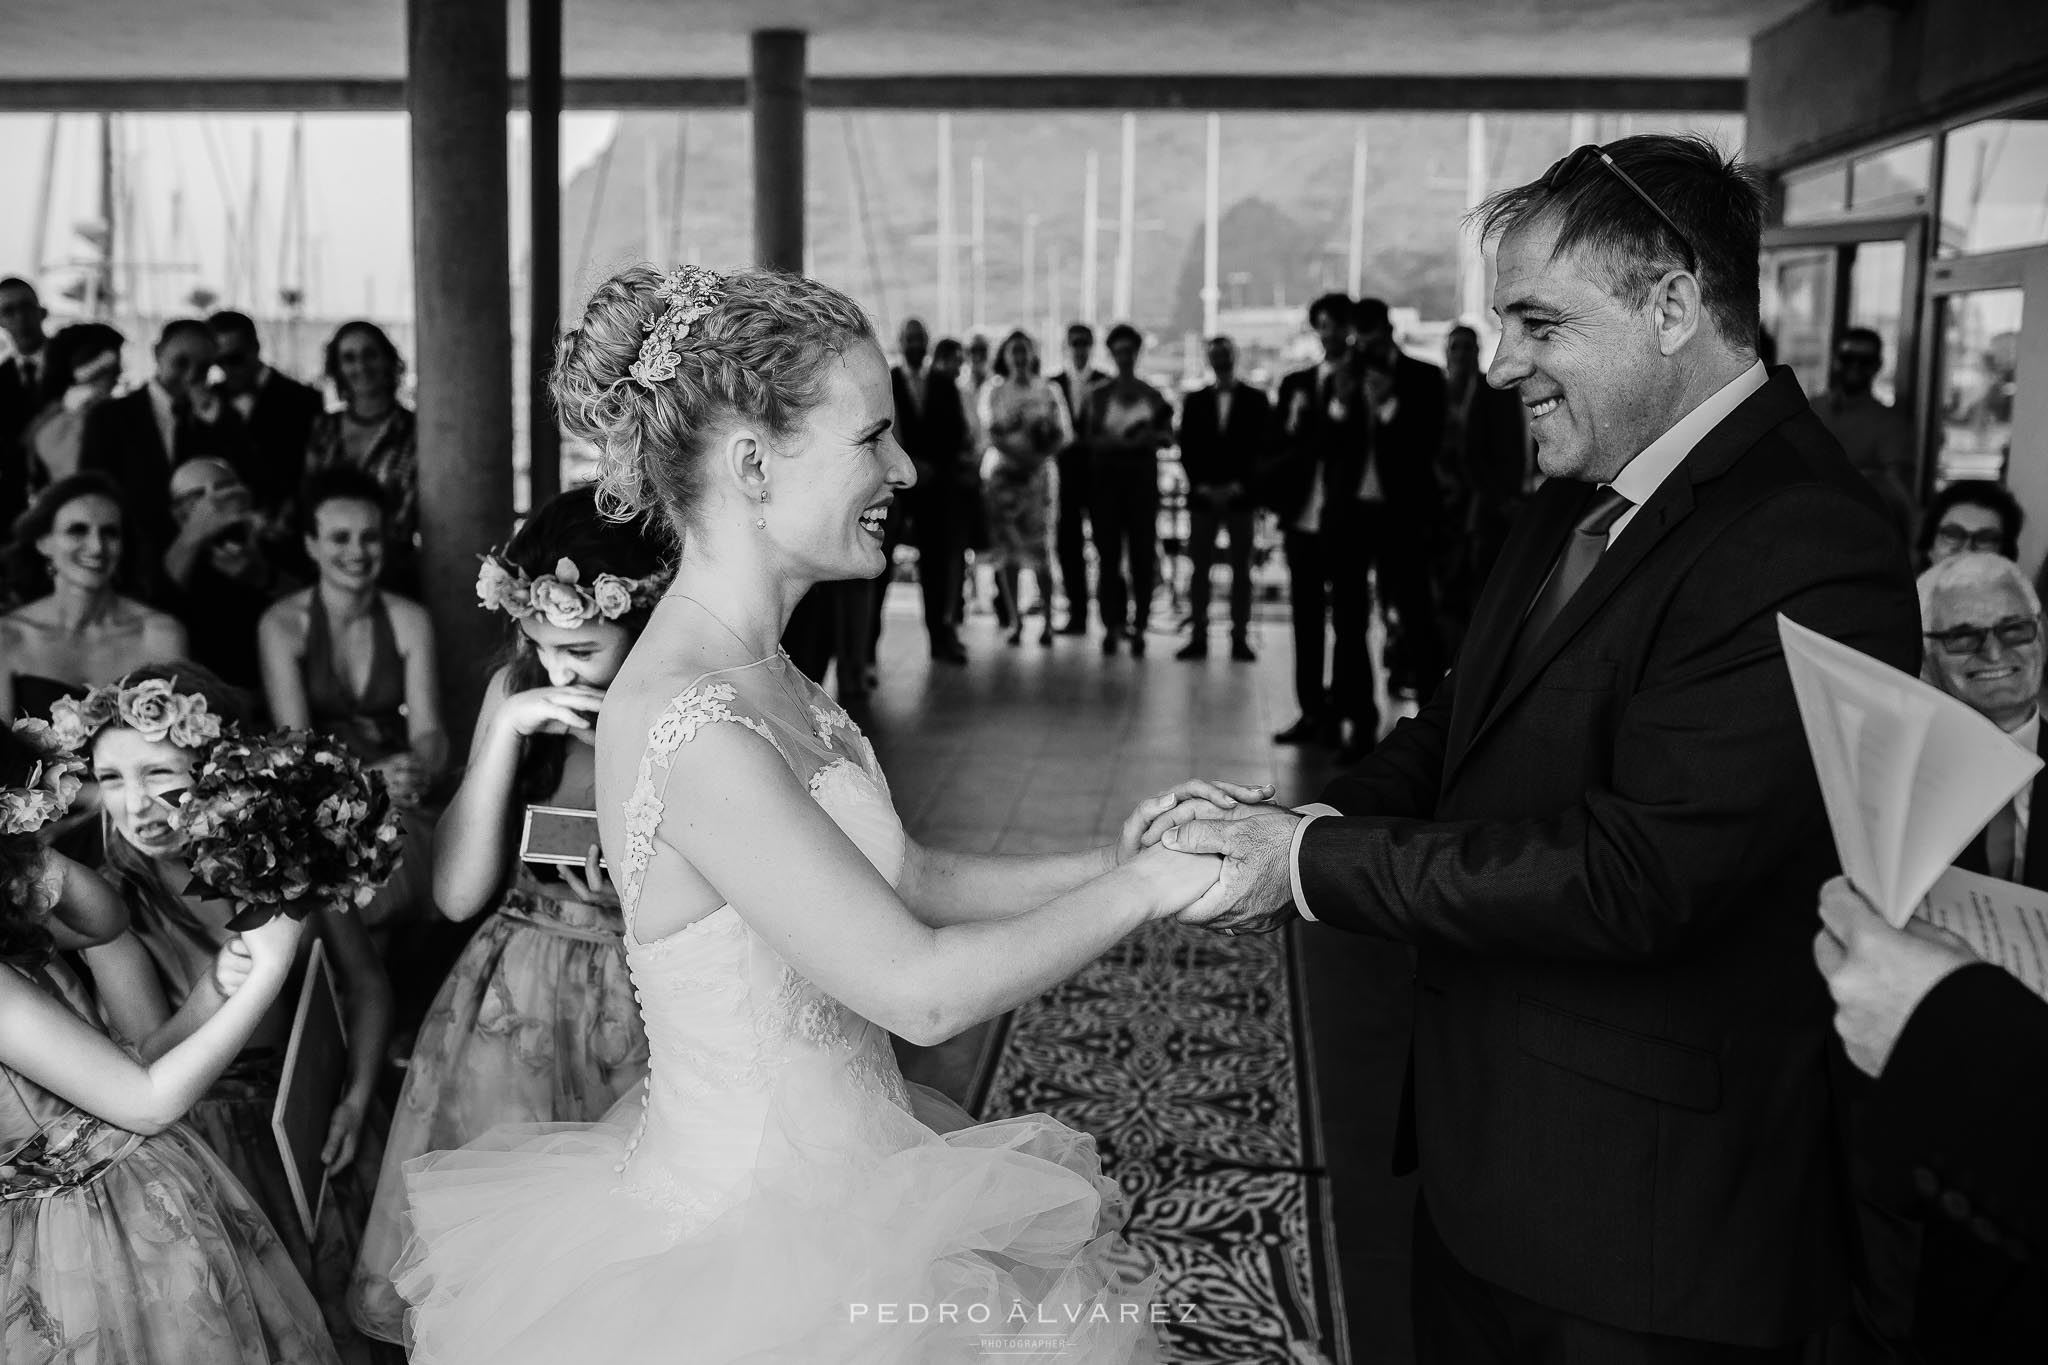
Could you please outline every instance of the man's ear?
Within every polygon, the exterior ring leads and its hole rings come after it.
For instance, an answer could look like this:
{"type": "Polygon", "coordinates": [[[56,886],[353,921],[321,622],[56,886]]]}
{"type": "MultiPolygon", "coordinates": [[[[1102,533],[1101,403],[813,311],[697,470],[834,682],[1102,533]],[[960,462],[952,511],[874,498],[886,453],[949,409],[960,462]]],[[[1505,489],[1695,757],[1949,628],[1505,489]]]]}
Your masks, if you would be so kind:
{"type": "Polygon", "coordinates": [[[1704,308],[1697,276],[1688,271],[1674,271],[1666,274],[1655,286],[1652,300],[1661,353],[1669,357],[1684,348],[1705,326],[1704,308]]]}

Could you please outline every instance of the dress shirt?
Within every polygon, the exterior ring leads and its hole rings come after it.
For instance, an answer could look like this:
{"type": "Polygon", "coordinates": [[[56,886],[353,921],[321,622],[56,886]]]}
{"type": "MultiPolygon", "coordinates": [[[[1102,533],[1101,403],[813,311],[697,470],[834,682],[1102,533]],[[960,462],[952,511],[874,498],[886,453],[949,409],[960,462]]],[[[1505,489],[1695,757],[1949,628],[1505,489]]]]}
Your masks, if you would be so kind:
{"type": "MultiPolygon", "coordinates": [[[[2016,819],[2013,878],[2017,882],[2023,880],[2026,872],[2026,856],[2031,813],[2031,793],[2034,782],[2030,779],[2011,800],[2016,819]]],[[[2011,740],[2030,754],[2038,754],[2042,723],[2041,714],[2038,707],[2027,721],[2009,735],[2011,740]]]]}
{"type": "Polygon", "coordinates": [[[1234,394],[1235,384],[1227,385],[1218,384],[1216,392],[1216,424],[1219,438],[1227,428],[1234,394]]]}
{"type": "Polygon", "coordinates": [[[1766,368],[1759,360],[1690,411],[1630,461],[1609,485],[1633,504],[1610,528],[1608,540],[1610,547],[1637,513],[1698,444],[1713,429],[1751,395],[1766,385],[1766,368]]]}
{"type": "Polygon", "coordinates": [[[266,364],[259,364],[255,377],[249,389],[245,392],[232,395],[231,403],[245,423],[249,421],[264,385],[269,381],[272,371],[266,364]]]}

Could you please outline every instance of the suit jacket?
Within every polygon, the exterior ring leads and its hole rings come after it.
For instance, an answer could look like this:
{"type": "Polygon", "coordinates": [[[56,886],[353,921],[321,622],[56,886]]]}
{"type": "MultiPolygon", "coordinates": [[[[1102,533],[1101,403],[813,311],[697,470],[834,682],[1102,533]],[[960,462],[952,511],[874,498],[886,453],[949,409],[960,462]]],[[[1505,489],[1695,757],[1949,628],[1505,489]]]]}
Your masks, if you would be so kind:
{"type": "Polygon", "coordinates": [[[1063,456],[1082,450],[1082,427],[1088,412],[1088,397],[1109,377],[1099,372],[1090,370],[1087,374],[1082,393],[1076,394],[1073,376],[1066,371],[1053,375],[1050,381],[1057,389],[1066,405],[1075,434],[1074,443],[1059,453],[1063,456]]]}
{"type": "MultiPolygon", "coordinates": [[[[324,399],[319,391],[272,369],[258,391],[245,425],[246,455],[243,471],[258,506],[273,512],[287,507],[295,498],[305,477],[308,444],[314,422],[324,410],[324,399]]],[[[222,403],[232,405],[231,396],[219,391],[222,403]]]]}
{"type": "Polygon", "coordinates": [[[1526,413],[1516,390],[1494,390],[1480,378],[1469,401],[1457,477],[1462,491],[1478,514],[1496,513],[1517,503],[1524,495],[1530,468],[1526,413]]]}
{"type": "Polygon", "coordinates": [[[1390,421],[1372,423],[1370,435],[1371,456],[1395,519],[1405,526],[1434,523],[1440,516],[1443,502],[1436,475],[1436,463],[1443,441],[1446,383],[1442,369],[1401,353],[1397,359],[1394,372],[1395,411],[1390,421]]]}
{"type": "Polygon", "coordinates": [[[1271,404],[1263,390],[1242,382],[1234,382],[1227,425],[1218,429],[1218,388],[1211,384],[1188,395],[1183,406],[1177,438],[1180,459],[1192,487],[1238,483],[1247,489],[1247,501],[1265,453],[1271,420],[1271,404]]]}
{"type": "Polygon", "coordinates": [[[1284,526],[1291,529],[1305,512],[1320,469],[1327,491],[1356,490],[1361,479],[1368,438],[1368,421],[1359,397],[1356,371],[1348,366],[1340,367],[1332,381],[1347,396],[1348,414],[1342,421],[1330,418],[1318,366],[1312,366],[1285,375],[1271,410],[1270,455],[1260,470],[1257,499],[1279,515],[1284,526]]]}
{"type": "MultiPolygon", "coordinates": [[[[2048,786],[2048,782],[2037,779],[2030,799],[2029,818],[2025,840],[2025,854],[2021,867],[2020,884],[2036,889],[2048,889],[2048,818],[2048,786]]],[[[1956,866],[1983,875],[1989,871],[1986,832],[1980,830],[1956,860],[1956,866]]]]}
{"type": "Polygon", "coordinates": [[[19,357],[10,357],[0,364],[0,538],[4,538],[14,519],[25,510],[27,502],[29,459],[25,438],[28,427],[41,410],[42,396],[24,373],[19,357]]]}
{"type": "MultiPolygon", "coordinates": [[[[124,552],[144,581],[149,583],[159,576],[161,556],[177,533],[170,509],[169,486],[174,454],[165,449],[147,386],[95,406],[88,416],[81,444],[80,469],[108,474],[121,487],[133,542],[124,552]]],[[[224,457],[246,476],[244,434],[238,413],[225,406],[215,424],[192,422],[187,446],[175,453],[177,463],[202,456],[224,457]]]]}
{"type": "Polygon", "coordinates": [[[1918,665],[1920,620],[1906,558],[1878,500],[1811,412],[1791,371],[1782,368],[1703,439],[1630,521],[1566,608],[1510,671],[1517,627],[1595,490],[1554,479],[1530,500],[1478,602],[1466,645],[1438,693],[1325,798],[1342,812],[1305,830],[1298,861],[1304,904],[1319,920],[1416,945],[1418,993],[1401,1147],[1419,1161],[1426,1204],[1450,1250],[1477,1275],[1534,1300],[1629,1330],[1761,1346],[1802,1339],[1844,1311],[1850,1222],[1826,1061],[1835,1052],[1831,1003],[1812,963],[1813,903],[1837,862],[1779,643],[1779,612],[1903,669],[1918,665]]]}

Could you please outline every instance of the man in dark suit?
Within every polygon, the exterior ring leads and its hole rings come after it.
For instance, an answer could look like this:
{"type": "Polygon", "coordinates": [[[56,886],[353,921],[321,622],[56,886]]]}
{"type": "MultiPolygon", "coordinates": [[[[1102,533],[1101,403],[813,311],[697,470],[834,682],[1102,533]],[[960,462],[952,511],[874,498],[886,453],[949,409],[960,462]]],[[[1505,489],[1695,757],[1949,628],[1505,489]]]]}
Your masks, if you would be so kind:
{"type": "Polygon", "coordinates": [[[325,407],[321,392],[272,369],[264,361],[255,322],[242,313],[222,310],[207,320],[216,347],[215,362],[222,377],[214,392],[236,412],[246,433],[247,459],[243,470],[258,509],[275,519],[285,519],[304,476],[307,448],[312,426],[325,407]]]}
{"type": "Polygon", "coordinates": [[[1445,577],[1441,587],[1441,617],[1450,633],[1443,643],[1454,652],[1462,641],[1473,607],[1529,489],[1530,453],[1525,412],[1514,390],[1492,389],[1479,369],[1479,341],[1474,329],[1461,325],[1451,329],[1446,342],[1446,412],[1440,481],[1450,490],[1445,523],[1446,536],[1438,559],[1445,577]]]}
{"type": "MultiPolygon", "coordinates": [[[[917,469],[918,481],[903,497],[910,506],[910,535],[918,550],[920,584],[931,658],[960,666],[969,661],[958,631],[970,510],[965,504],[965,478],[970,460],[970,429],[959,379],[964,356],[960,341],[949,337],[937,342],[923,386],[923,403],[914,434],[915,444],[904,447],[917,469]]],[[[974,487],[980,487],[976,469],[974,487]]]]}
{"type": "Polygon", "coordinates": [[[1093,493],[1089,452],[1083,443],[1082,424],[1086,417],[1089,397],[1108,377],[1091,367],[1096,334],[1086,323],[1073,323],[1067,328],[1067,369],[1051,378],[1066,406],[1077,439],[1056,454],[1058,492],[1055,547],[1069,617],[1056,633],[1067,635],[1086,635],[1089,595],[1086,558],[1093,493]]]}
{"type": "Polygon", "coordinates": [[[1369,745],[1377,732],[1377,709],[1368,643],[1370,619],[1369,559],[1359,525],[1358,503],[1371,436],[1352,324],[1353,301],[1343,294],[1327,294],[1310,303],[1309,320],[1323,347],[1322,361],[1283,378],[1273,416],[1275,455],[1260,475],[1260,498],[1279,518],[1288,570],[1298,719],[1273,737],[1276,743],[1342,745],[1344,722],[1352,724],[1353,743],[1369,745]],[[1326,633],[1335,637],[1326,655],[1326,633]]]}
{"type": "Polygon", "coordinates": [[[184,461],[204,455],[224,459],[239,472],[245,464],[245,434],[238,414],[207,387],[206,377],[216,354],[209,326],[197,319],[178,319],[166,324],[154,349],[155,371],[146,385],[93,408],[83,432],[79,468],[109,474],[121,487],[135,542],[123,552],[137,556],[137,563],[155,568],[177,533],[169,497],[171,472],[184,461]]]}
{"type": "MultiPolygon", "coordinates": [[[[1445,415],[1445,378],[1441,369],[1404,354],[1396,344],[1387,303],[1373,297],[1358,301],[1352,314],[1357,350],[1361,360],[1369,426],[1367,461],[1354,510],[1359,541],[1375,572],[1385,606],[1392,607],[1397,626],[1389,635],[1390,688],[1426,698],[1440,680],[1445,667],[1431,574],[1431,558],[1442,518],[1442,495],[1436,472],[1445,415]]],[[[1377,727],[1377,717],[1339,758],[1347,764],[1359,761],[1371,750],[1377,727]]]]}
{"type": "Polygon", "coordinates": [[[1232,657],[1239,662],[1256,662],[1248,637],[1252,600],[1251,559],[1255,505],[1251,495],[1269,431],[1271,407],[1264,391],[1236,380],[1237,348],[1231,339],[1220,335],[1210,341],[1207,355],[1215,382],[1188,395],[1183,406],[1177,440],[1180,459],[1189,481],[1192,639],[1176,656],[1186,661],[1208,657],[1207,631],[1218,530],[1227,530],[1230,542],[1232,657]]]}
{"type": "Polygon", "coordinates": [[[1495,303],[1505,327],[1488,382],[1520,391],[1549,477],[1508,539],[1455,668],[1424,709],[1309,812],[1259,810],[1171,831],[1174,847],[1227,855],[1219,891],[1183,916],[1234,931],[1294,915],[1415,946],[1418,990],[1400,1151],[1421,1173],[1413,1280],[1420,1361],[1791,1361],[1846,1311],[1852,1226],[1837,1145],[1830,1002],[1812,972],[1811,904],[1837,862],[1777,634],[1780,612],[1902,669],[1919,661],[1919,621],[1900,546],[1881,503],[1818,421],[1789,370],[1767,373],[1755,356],[1761,199],[1752,176],[1701,139],[1655,134],[1573,154],[1538,181],[1489,200],[1482,219],[1499,246],[1495,303]]]}
{"type": "Polygon", "coordinates": [[[42,408],[44,383],[42,368],[45,357],[44,311],[34,288],[27,280],[11,277],[0,280],[0,331],[7,335],[13,352],[0,366],[0,537],[26,508],[29,460],[24,440],[26,429],[42,408]]]}

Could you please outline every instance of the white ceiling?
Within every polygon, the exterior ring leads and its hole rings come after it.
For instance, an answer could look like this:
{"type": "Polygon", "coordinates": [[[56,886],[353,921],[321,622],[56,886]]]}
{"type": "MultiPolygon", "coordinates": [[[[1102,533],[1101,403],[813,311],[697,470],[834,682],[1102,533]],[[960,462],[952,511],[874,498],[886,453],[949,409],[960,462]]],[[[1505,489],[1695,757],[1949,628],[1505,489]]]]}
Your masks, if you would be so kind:
{"type": "MultiPolygon", "coordinates": [[[[810,71],[830,76],[1047,74],[1273,74],[1725,77],[1745,74],[1750,36],[1803,6],[1808,0],[1262,0],[650,0],[566,0],[565,73],[574,78],[744,75],[750,31],[781,26],[808,31],[810,71]]],[[[404,70],[404,0],[0,0],[0,81],[190,79],[397,80],[404,70]]],[[[523,74],[524,4],[512,0],[512,71],[523,74]]],[[[478,6],[494,0],[440,0],[478,6]]]]}

